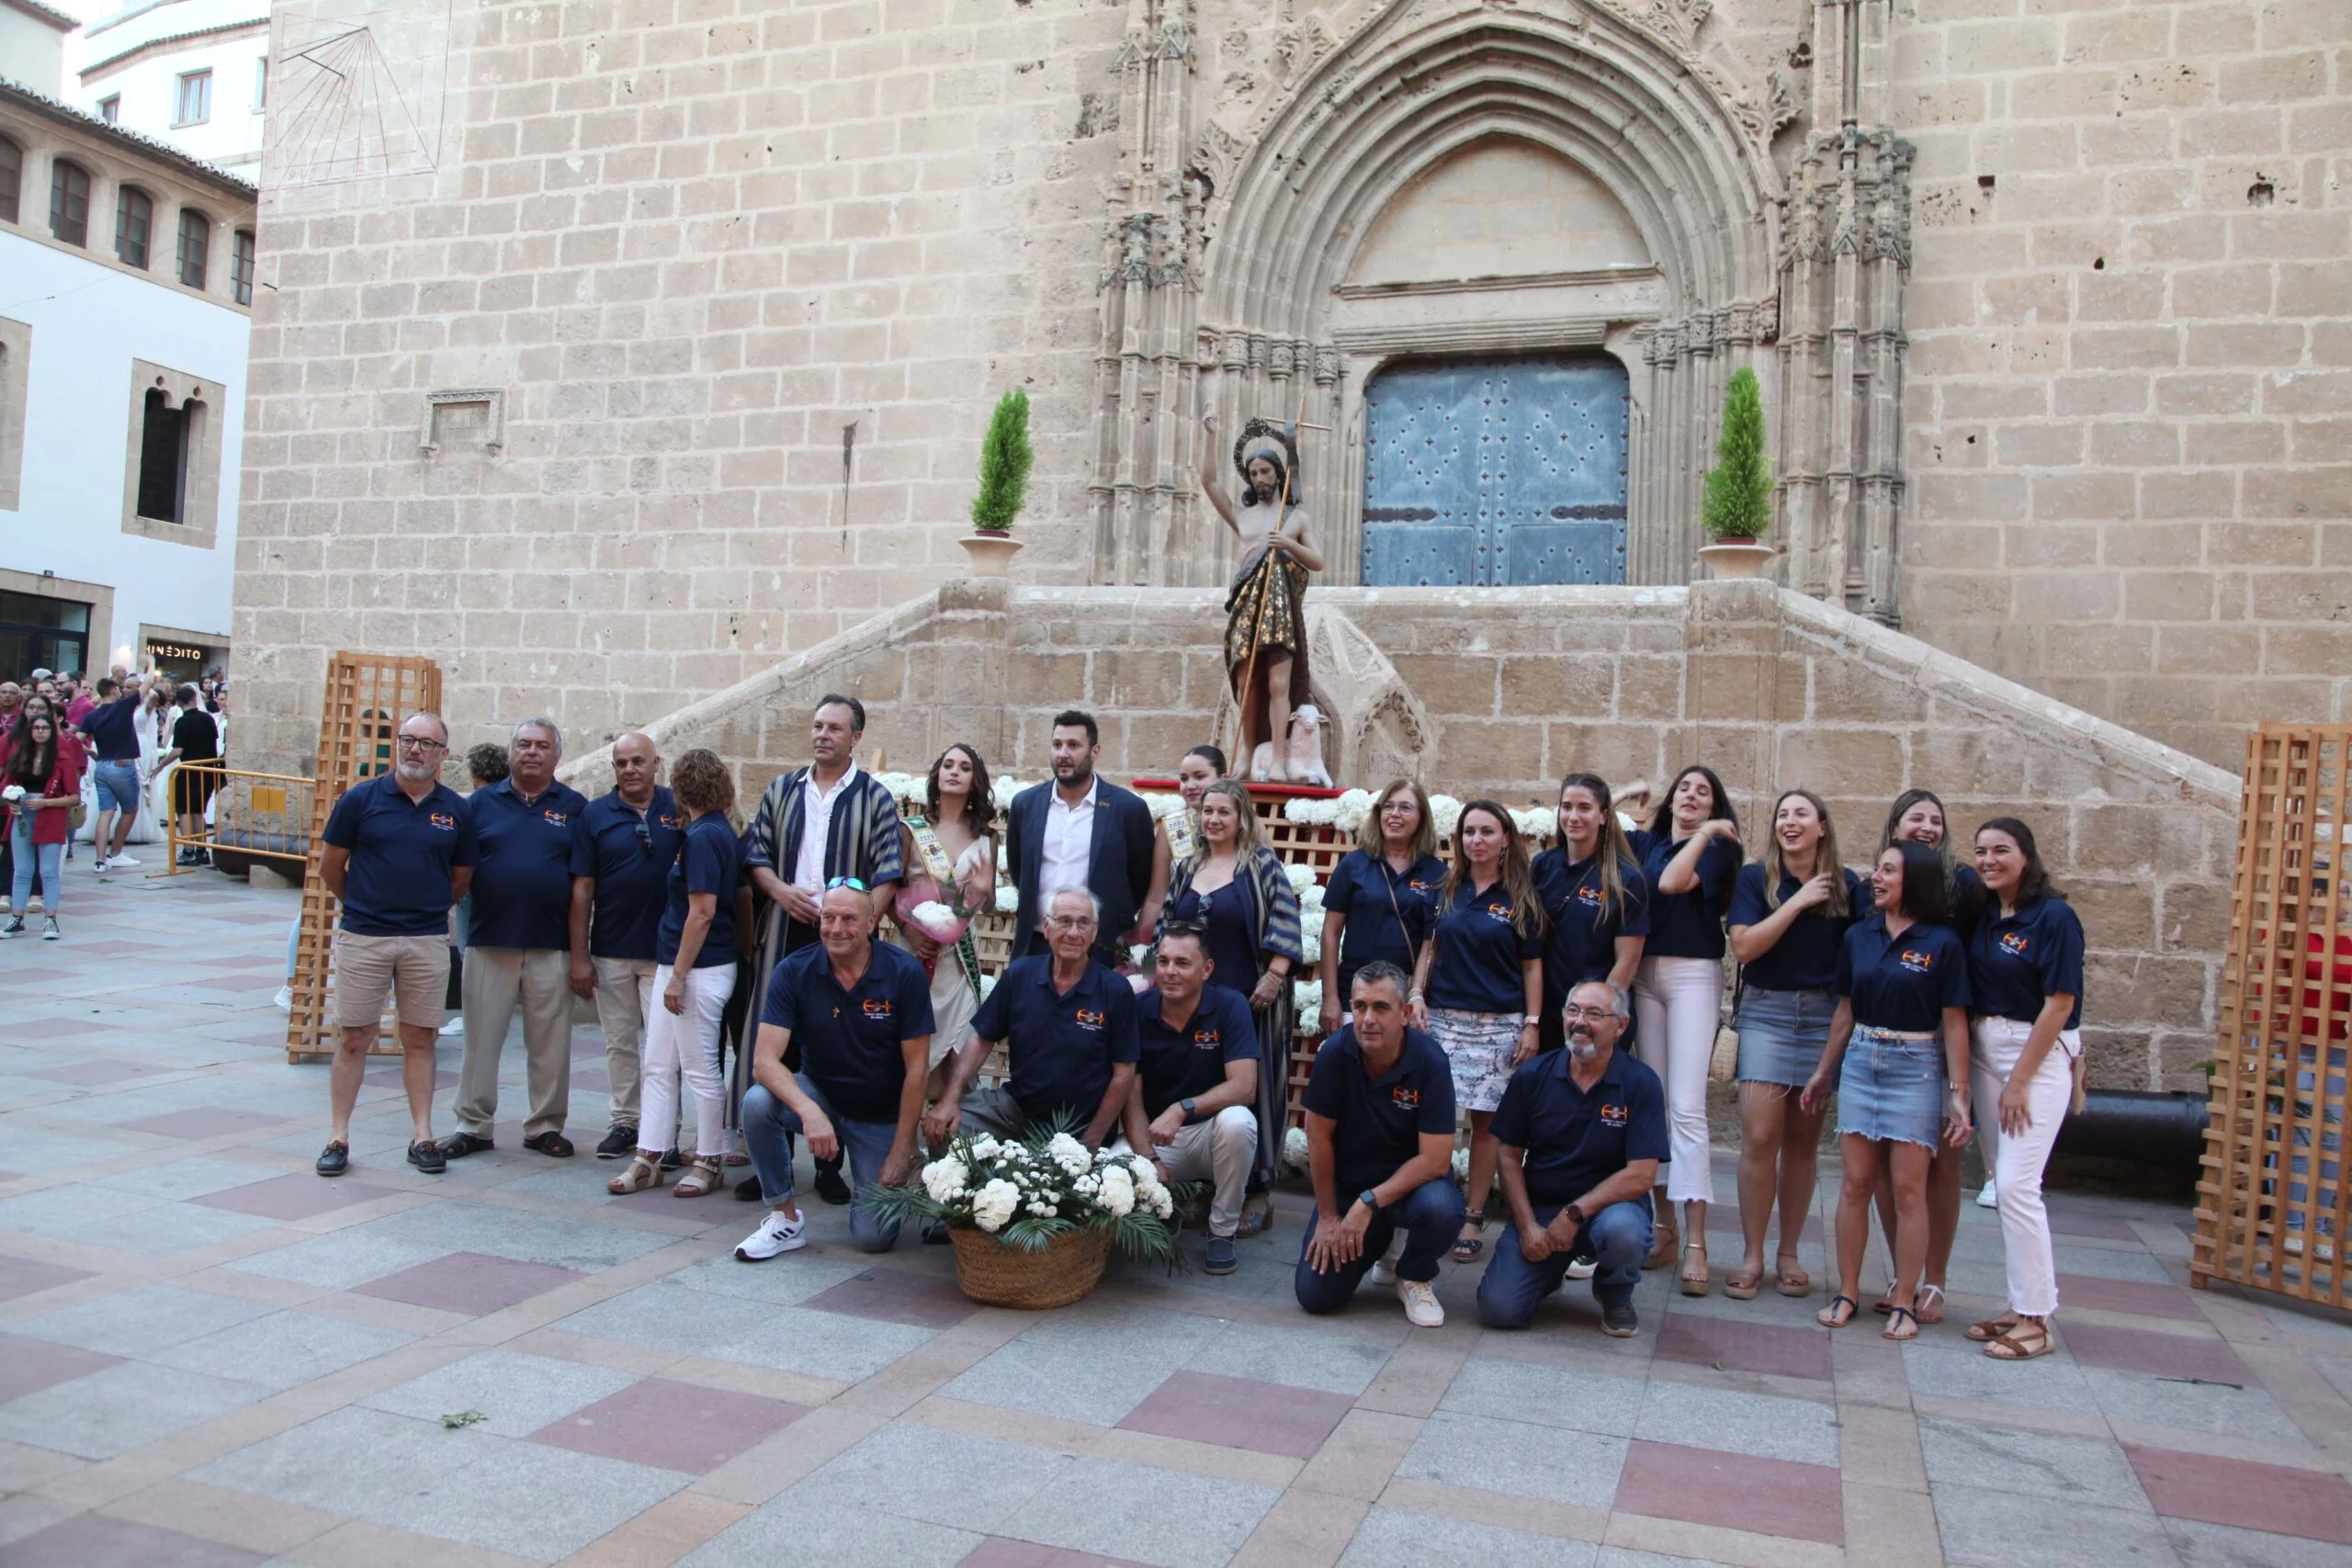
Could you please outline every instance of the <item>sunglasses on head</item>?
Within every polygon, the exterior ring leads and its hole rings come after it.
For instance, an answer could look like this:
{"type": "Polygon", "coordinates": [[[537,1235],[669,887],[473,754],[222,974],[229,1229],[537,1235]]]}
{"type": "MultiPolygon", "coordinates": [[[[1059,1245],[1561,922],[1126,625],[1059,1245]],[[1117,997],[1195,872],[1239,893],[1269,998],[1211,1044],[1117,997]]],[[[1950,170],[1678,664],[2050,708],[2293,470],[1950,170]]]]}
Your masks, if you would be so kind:
{"type": "Polygon", "coordinates": [[[845,887],[860,893],[870,892],[868,885],[859,878],[848,876],[840,876],[828,879],[824,885],[826,892],[845,887]]]}

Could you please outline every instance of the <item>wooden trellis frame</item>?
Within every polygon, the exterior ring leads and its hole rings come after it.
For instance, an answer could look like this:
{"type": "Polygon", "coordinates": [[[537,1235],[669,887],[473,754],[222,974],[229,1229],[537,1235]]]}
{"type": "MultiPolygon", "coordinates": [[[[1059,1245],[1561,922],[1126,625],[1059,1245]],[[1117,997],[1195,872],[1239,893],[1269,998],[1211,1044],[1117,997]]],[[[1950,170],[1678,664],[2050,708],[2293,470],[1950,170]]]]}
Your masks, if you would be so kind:
{"type": "MultiPolygon", "coordinates": [[[[339,903],[327,890],[320,872],[324,826],[335,802],[350,786],[392,767],[398,727],[407,715],[420,711],[439,712],[442,675],[434,660],[338,651],[330,658],[312,777],[307,860],[287,1045],[289,1063],[333,1054],[337,1033],[327,1001],[333,936],[339,903]]],[[[400,1048],[388,1016],[374,1054],[397,1055],[400,1048]]]]}
{"type": "Polygon", "coordinates": [[[2229,939],[2212,1072],[2211,1111],[2191,1267],[2192,1284],[2216,1279],[2341,1308],[2352,1305],[2343,1262],[2352,1190],[2343,1166],[2352,1026],[2352,904],[2341,874],[2352,788],[2352,726],[2265,725],[2249,736],[2229,939]]]}

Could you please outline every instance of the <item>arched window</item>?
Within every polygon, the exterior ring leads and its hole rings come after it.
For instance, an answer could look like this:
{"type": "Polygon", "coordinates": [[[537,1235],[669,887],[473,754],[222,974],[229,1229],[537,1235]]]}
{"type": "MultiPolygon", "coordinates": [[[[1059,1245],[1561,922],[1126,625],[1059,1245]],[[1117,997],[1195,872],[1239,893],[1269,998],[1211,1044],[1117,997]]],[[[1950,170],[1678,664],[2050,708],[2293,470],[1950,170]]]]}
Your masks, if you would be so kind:
{"type": "Polygon", "coordinates": [[[125,265],[142,269],[148,267],[153,210],[153,199],[137,187],[127,185],[119,187],[115,246],[118,256],[125,265]]]}
{"type": "Polygon", "coordinates": [[[174,524],[183,523],[189,440],[200,406],[191,399],[175,410],[163,390],[151,389],[144,395],[139,479],[135,510],[140,517],[174,524]]]}
{"type": "Polygon", "coordinates": [[[0,220],[12,224],[18,222],[23,160],[22,149],[16,141],[0,135],[0,220]]]}
{"type": "Polygon", "coordinates": [[[50,224],[51,235],[62,243],[86,247],[91,182],[89,174],[76,164],[61,159],[53,162],[50,224]]]}
{"type": "Polygon", "coordinates": [[[232,297],[239,305],[250,307],[254,299],[255,264],[255,245],[254,233],[249,231],[235,231],[232,237],[232,297]]]}
{"type": "Polygon", "coordinates": [[[184,208],[180,210],[177,255],[179,280],[187,287],[200,290],[206,288],[209,259],[209,222],[203,213],[192,209],[184,208]]]}

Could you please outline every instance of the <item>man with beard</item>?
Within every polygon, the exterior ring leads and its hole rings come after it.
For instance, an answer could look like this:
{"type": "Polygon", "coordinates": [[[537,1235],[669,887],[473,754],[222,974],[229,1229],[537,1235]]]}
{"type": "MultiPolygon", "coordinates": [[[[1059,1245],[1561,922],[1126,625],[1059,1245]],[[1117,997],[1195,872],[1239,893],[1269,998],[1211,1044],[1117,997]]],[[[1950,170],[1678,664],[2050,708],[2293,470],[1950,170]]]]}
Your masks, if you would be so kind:
{"type": "Polygon", "coordinates": [[[425,1174],[442,1173],[447,1161],[430,1133],[435,1041],[443,1018],[449,962],[449,910],[469,890],[477,856],[473,819],[465,800],[436,778],[447,750],[448,730],[439,716],[420,711],[401,724],[394,769],[353,786],[336,802],[324,829],[321,873],[325,887],[342,902],[341,926],[334,943],[338,1044],[331,1069],[331,1138],[314,1166],[322,1177],[339,1177],[349,1168],[349,1121],[388,998],[396,998],[403,1080],[414,1127],[408,1162],[425,1174]]]}
{"type": "MultiPolygon", "coordinates": [[[[571,854],[571,900],[569,916],[569,982],[573,994],[594,1001],[606,1041],[610,1128],[594,1151],[598,1159],[623,1157],[638,1145],[641,1049],[650,1009],[662,1005],[652,995],[658,935],[666,906],[668,875],[685,840],[685,817],[667,787],[656,784],[661,760],[653,740],[633,730],[615,739],[611,753],[615,789],[589,804],[576,824],[571,854]]],[[[666,1149],[675,1146],[675,1129],[657,1129],[646,1146],[666,1149]]]]}
{"type": "Polygon", "coordinates": [[[1480,1321],[1492,1329],[1526,1327],[1543,1299],[1562,1286],[1573,1259],[1597,1262],[1592,1283],[1606,1334],[1626,1338],[1639,1328],[1632,1297],[1652,1239],[1647,1197],[1668,1147],[1663,1090],[1652,1069],[1615,1050],[1630,1011],[1623,990],[1598,979],[1573,987],[1563,1008],[1566,1048],[1536,1056],[1512,1075],[1491,1125],[1500,1147],[1500,1179],[1511,1214],[1478,1288],[1480,1321]]]}
{"type": "Polygon", "coordinates": [[[1151,940],[1168,884],[1170,857],[1167,839],[1139,796],[1098,776],[1099,727],[1091,715],[1072,708],[1057,716],[1049,736],[1054,781],[1021,791],[1011,806],[1006,847],[1007,869],[1020,894],[1012,954],[1015,959],[1046,953],[1049,945],[1046,919],[1054,895],[1068,887],[1091,891],[1101,908],[1093,958],[1114,969],[1125,963],[1128,946],[1151,940]]]}

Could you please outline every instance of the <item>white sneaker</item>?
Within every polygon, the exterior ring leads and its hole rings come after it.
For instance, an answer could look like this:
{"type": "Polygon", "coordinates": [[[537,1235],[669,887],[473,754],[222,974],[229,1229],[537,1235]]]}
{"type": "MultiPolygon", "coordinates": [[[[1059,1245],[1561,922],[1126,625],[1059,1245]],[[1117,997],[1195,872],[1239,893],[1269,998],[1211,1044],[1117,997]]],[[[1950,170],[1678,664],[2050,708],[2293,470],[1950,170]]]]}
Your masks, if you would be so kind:
{"type": "Polygon", "coordinates": [[[1566,1280],[1583,1280],[1591,1279],[1597,1271],[1597,1260],[1587,1258],[1572,1259],[1566,1267],[1566,1280]]]}
{"type": "Polygon", "coordinates": [[[1430,1282],[1400,1280],[1397,1285],[1397,1292],[1409,1322],[1415,1326],[1433,1328],[1443,1325],[1445,1314],[1430,1282]]]}
{"type": "Polygon", "coordinates": [[[58,919],[52,915],[45,918],[42,938],[48,941],[57,941],[62,938],[58,919]]]}
{"type": "Polygon", "coordinates": [[[142,864],[141,861],[127,854],[119,853],[102,863],[102,868],[111,870],[132,869],[138,868],[142,864]]]}
{"type": "Polygon", "coordinates": [[[98,874],[104,874],[110,869],[110,862],[106,856],[99,856],[93,863],[93,872],[98,874]]]}
{"type": "Polygon", "coordinates": [[[446,1038],[462,1035],[464,1029],[462,1015],[447,1020],[437,1032],[437,1036],[446,1038]]]}
{"type": "Polygon", "coordinates": [[[290,1012],[293,998],[290,985],[282,985],[273,996],[273,1006],[279,1010],[290,1012]]]}
{"type": "Polygon", "coordinates": [[[747,1262],[763,1261],[805,1246],[805,1215],[786,1216],[782,1211],[771,1210],[759,1227],[735,1249],[736,1258],[747,1262]]]}
{"type": "Polygon", "coordinates": [[[1997,1207],[1996,1183],[1989,1178],[1977,1195],[1975,1201],[1976,1206],[1986,1209],[1994,1209],[1997,1207]]]}
{"type": "Polygon", "coordinates": [[[1377,1286],[1394,1285],[1397,1280],[1392,1260],[1386,1257],[1374,1262],[1369,1272],[1369,1281],[1377,1286]]]}

